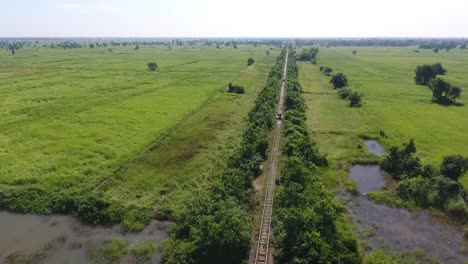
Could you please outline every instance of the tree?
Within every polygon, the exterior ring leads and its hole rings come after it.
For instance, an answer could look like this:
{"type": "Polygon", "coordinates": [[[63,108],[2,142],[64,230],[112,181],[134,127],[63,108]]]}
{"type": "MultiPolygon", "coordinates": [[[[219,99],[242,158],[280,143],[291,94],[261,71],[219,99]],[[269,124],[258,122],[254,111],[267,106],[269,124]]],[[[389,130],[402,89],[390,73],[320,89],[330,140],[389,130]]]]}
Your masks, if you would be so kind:
{"type": "Polygon", "coordinates": [[[331,67],[325,67],[323,70],[323,71],[327,76],[331,76],[330,75],[333,70],[331,67]]]}
{"type": "Polygon", "coordinates": [[[462,44],[461,46],[460,44],[460,49],[466,49],[466,44],[462,44]]]}
{"type": "Polygon", "coordinates": [[[354,92],[351,92],[347,98],[348,99],[350,103],[349,104],[350,107],[360,107],[361,105],[361,97],[358,93],[354,92]]]}
{"type": "Polygon", "coordinates": [[[353,55],[356,55],[357,51],[355,50],[353,50],[352,54],[353,52],[353,55]]]}
{"type": "Polygon", "coordinates": [[[448,70],[444,69],[440,63],[435,63],[437,64],[430,65],[426,64],[417,66],[415,70],[415,80],[416,84],[423,85],[429,85],[432,80],[438,75],[444,75],[447,71],[448,70]]]}
{"type": "Polygon", "coordinates": [[[342,88],[348,85],[347,80],[347,78],[345,74],[341,73],[336,73],[338,74],[333,75],[330,81],[335,89],[338,88],[342,88]]]}
{"type": "Polygon", "coordinates": [[[149,70],[151,71],[155,71],[158,67],[156,63],[155,62],[151,62],[147,64],[149,70]]]}
{"type": "Polygon", "coordinates": [[[253,62],[255,62],[253,58],[249,58],[247,62],[247,65],[250,66],[253,64],[255,63],[253,62]]]}
{"type": "Polygon", "coordinates": [[[441,64],[442,63],[435,63],[437,64],[433,64],[432,67],[433,74],[438,75],[445,75],[446,71],[447,70],[443,68],[441,64]]]}
{"type": "Polygon", "coordinates": [[[443,159],[442,163],[440,167],[440,171],[442,175],[452,180],[457,181],[463,174],[467,172],[468,168],[468,158],[464,158],[463,156],[459,155],[447,155],[449,156],[444,156],[443,159]]]}
{"type": "Polygon", "coordinates": [[[435,78],[430,84],[428,88],[432,91],[434,101],[441,104],[449,104],[453,103],[456,98],[460,97],[462,91],[460,87],[454,86],[453,86],[448,82],[440,78],[435,78]]]}
{"type": "Polygon", "coordinates": [[[416,84],[421,85],[428,85],[433,78],[435,77],[432,66],[428,65],[418,65],[415,71],[415,80],[416,84]]]}
{"type": "Polygon", "coordinates": [[[233,46],[236,50],[237,48],[237,44],[234,44],[233,46]]]}
{"type": "Polygon", "coordinates": [[[438,53],[440,49],[438,48],[434,48],[433,51],[434,53],[438,53]]]}
{"type": "Polygon", "coordinates": [[[15,55],[15,49],[11,49],[12,56],[13,55],[15,55]]]}
{"type": "Polygon", "coordinates": [[[270,55],[270,51],[268,50],[266,50],[266,54],[267,56],[270,55]]]}
{"type": "Polygon", "coordinates": [[[140,46],[139,48],[139,44],[136,44],[135,48],[133,49],[138,50],[139,50],[140,46]]]}
{"type": "Polygon", "coordinates": [[[92,42],[90,45],[89,43],[89,48],[94,48],[95,46],[92,42]]]}

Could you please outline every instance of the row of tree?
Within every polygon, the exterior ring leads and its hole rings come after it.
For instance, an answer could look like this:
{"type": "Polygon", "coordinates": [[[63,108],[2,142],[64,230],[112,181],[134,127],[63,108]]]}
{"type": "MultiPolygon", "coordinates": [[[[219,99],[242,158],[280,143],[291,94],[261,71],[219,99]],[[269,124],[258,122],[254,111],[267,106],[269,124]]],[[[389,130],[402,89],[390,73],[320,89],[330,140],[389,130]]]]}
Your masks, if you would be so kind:
{"type": "Polygon", "coordinates": [[[269,132],[274,125],[275,107],[278,97],[282,73],[282,66],[285,58],[285,51],[283,50],[270,72],[265,88],[258,95],[254,107],[249,114],[247,126],[242,138],[240,145],[229,159],[226,170],[213,189],[197,196],[188,201],[184,212],[178,217],[175,225],[171,228],[169,239],[164,243],[163,259],[164,263],[218,263],[222,262],[236,264],[245,262],[249,254],[252,230],[252,225],[244,209],[251,199],[253,192],[252,181],[261,173],[260,164],[267,157],[268,139],[269,132]]]}
{"type": "Polygon", "coordinates": [[[298,68],[293,55],[289,58],[287,88],[285,103],[284,124],[283,133],[285,140],[283,152],[285,160],[281,175],[281,183],[276,194],[273,224],[275,247],[275,262],[280,263],[360,263],[357,240],[350,230],[340,223],[344,209],[334,198],[332,194],[321,184],[319,168],[328,166],[326,158],[320,154],[316,143],[312,141],[307,130],[305,112],[305,103],[301,95],[302,89],[298,81],[298,68]]]}
{"type": "MultiPolygon", "coordinates": [[[[360,107],[361,105],[362,97],[359,93],[355,92],[353,92],[346,86],[348,86],[348,82],[347,77],[345,74],[340,72],[335,74],[331,77],[330,82],[332,85],[334,89],[338,89],[338,95],[340,99],[347,100],[349,101],[349,106],[352,107],[360,107]]],[[[330,67],[324,66],[320,66],[319,68],[322,72],[328,76],[330,76],[333,69],[330,67]]]]}
{"type": "Polygon", "coordinates": [[[381,167],[392,175],[392,177],[398,181],[397,190],[397,195],[403,199],[413,201],[417,205],[423,207],[432,207],[441,209],[455,216],[465,220],[468,220],[468,208],[466,202],[466,195],[458,179],[468,171],[468,158],[460,155],[449,155],[444,157],[439,168],[436,168],[430,165],[422,165],[419,158],[415,155],[417,150],[413,139],[408,142],[400,147],[395,146],[391,147],[388,156],[381,162],[381,167]]]}
{"type": "Polygon", "coordinates": [[[458,86],[454,86],[447,81],[436,76],[441,75],[445,75],[447,71],[439,62],[435,64],[431,65],[426,64],[417,66],[415,70],[415,75],[414,79],[417,85],[422,85],[427,86],[432,93],[432,100],[437,103],[447,105],[455,103],[456,98],[461,96],[462,89],[458,86]]]}

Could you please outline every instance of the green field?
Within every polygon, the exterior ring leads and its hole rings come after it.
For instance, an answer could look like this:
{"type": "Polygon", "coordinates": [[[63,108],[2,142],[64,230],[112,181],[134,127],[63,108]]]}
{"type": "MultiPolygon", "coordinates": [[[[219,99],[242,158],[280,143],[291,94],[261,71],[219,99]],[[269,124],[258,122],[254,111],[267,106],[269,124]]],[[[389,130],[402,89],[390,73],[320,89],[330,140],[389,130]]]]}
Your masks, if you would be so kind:
{"type": "Polygon", "coordinates": [[[142,47],[137,51],[130,47],[113,47],[112,53],[106,48],[89,48],[65,50],[42,48],[38,50],[27,48],[21,49],[13,56],[5,50],[0,52],[0,116],[0,190],[23,187],[33,187],[45,190],[61,190],[68,189],[80,192],[92,191],[103,194],[110,200],[125,205],[133,204],[148,207],[155,205],[170,209],[178,208],[184,197],[192,194],[197,189],[205,189],[225,164],[225,159],[239,140],[238,136],[242,133],[242,123],[258,92],[264,85],[269,70],[275,60],[277,52],[273,50],[266,56],[267,46],[239,45],[239,49],[196,46],[173,47],[170,51],[166,46],[142,47]],[[232,82],[246,86],[246,95],[234,95],[225,93],[227,83],[232,82]],[[155,60],[160,68],[155,72],[148,71],[146,64],[155,60]],[[250,56],[257,62],[248,68],[246,63],[250,56]]]}
{"type": "Polygon", "coordinates": [[[343,72],[347,75],[349,86],[352,90],[363,94],[363,106],[359,108],[349,108],[346,100],[340,100],[336,92],[329,83],[329,77],[320,72],[318,66],[305,62],[300,63],[300,79],[303,86],[308,107],[308,120],[310,129],[315,133],[320,149],[335,161],[346,161],[358,157],[369,157],[365,149],[359,149],[357,145],[362,145],[362,137],[376,138],[387,148],[414,138],[418,149],[418,154],[423,162],[439,166],[444,155],[457,154],[468,155],[468,98],[468,51],[457,49],[436,54],[429,50],[421,50],[418,54],[415,47],[402,48],[368,47],[332,47],[321,48],[318,57],[318,65],[331,66],[335,72],[343,72]],[[431,92],[425,87],[416,85],[413,80],[415,66],[422,64],[437,63],[438,61],[449,71],[443,77],[455,85],[461,86],[465,90],[457,101],[466,105],[461,107],[439,105],[431,102],[431,92]],[[380,129],[387,134],[388,138],[379,137],[380,129]],[[356,55],[351,54],[353,50],[357,51],[356,55]]]}

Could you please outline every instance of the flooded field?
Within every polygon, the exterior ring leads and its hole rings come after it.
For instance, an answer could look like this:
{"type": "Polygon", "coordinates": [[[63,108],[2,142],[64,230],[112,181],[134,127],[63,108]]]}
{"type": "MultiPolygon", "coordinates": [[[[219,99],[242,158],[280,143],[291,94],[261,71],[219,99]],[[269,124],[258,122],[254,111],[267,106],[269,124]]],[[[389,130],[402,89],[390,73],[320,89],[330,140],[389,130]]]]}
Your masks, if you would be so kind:
{"type": "Polygon", "coordinates": [[[433,219],[428,213],[422,212],[409,212],[408,210],[400,208],[394,208],[384,205],[378,204],[362,196],[355,198],[349,198],[346,202],[356,224],[361,233],[365,236],[365,241],[369,244],[370,248],[388,248],[395,251],[411,251],[420,250],[434,257],[442,263],[452,264],[461,263],[466,263],[468,260],[468,256],[464,250],[466,246],[463,236],[463,231],[461,227],[444,224],[433,219]]]}
{"type": "MultiPolygon", "coordinates": [[[[433,218],[431,215],[423,211],[411,212],[406,209],[390,207],[386,205],[376,203],[370,200],[365,196],[368,192],[380,190],[386,183],[386,177],[384,173],[378,165],[354,165],[350,168],[349,175],[350,179],[355,182],[360,195],[356,197],[341,197],[347,205],[351,214],[353,217],[353,221],[362,237],[370,249],[381,248],[387,248],[391,250],[399,252],[404,251],[413,251],[420,250],[435,258],[442,263],[454,264],[457,263],[468,263],[467,246],[461,226],[449,225],[433,218]]],[[[378,155],[385,155],[385,149],[375,141],[369,140],[364,142],[369,151],[378,155]]]]}
{"type": "Polygon", "coordinates": [[[386,154],[386,151],[384,147],[376,141],[374,140],[365,140],[364,142],[367,149],[370,152],[377,155],[382,156],[386,154]]]}
{"type": "MultiPolygon", "coordinates": [[[[153,221],[140,233],[122,233],[120,225],[109,227],[97,227],[95,228],[81,225],[77,220],[69,216],[53,216],[23,215],[4,212],[0,212],[0,263],[10,263],[12,259],[17,261],[23,259],[29,260],[34,259],[34,263],[100,263],[101,261],[90,258],[90,252],[98,252],[105,244],[113,239],[117,238],[125,240],[130,248],[135,244],[144,242],[151,241],[158,247],[163,240],[167,237],[167,228],[171,223],[169,222],[153,221]]],[[[122,258],[122,263],[136,263],[134,257],[130,253],[122,258]]],[[[159,263],[160,254],[158,249],[155,257],[146,263],[159,263]]]]}

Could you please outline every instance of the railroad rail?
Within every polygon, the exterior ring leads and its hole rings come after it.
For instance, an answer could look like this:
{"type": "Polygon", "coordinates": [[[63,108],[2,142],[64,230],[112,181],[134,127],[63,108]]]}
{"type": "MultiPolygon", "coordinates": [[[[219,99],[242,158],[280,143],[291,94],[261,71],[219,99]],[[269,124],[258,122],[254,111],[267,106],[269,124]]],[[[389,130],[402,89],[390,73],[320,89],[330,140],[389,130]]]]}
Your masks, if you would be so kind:
{"type": "MultiPolygon", "coordinates": [[[[270,249],[269,245],[271,230],[271,223],[273,208],[273,204],[275,193],[275,189],[277,174],[278,160],[280,153],[280,142],[282,122],[282,118],[278,118],[273,133],[273,139],[270,157],[270,165],[266,182],[266,190],[259,234],[254,259],[254,264],[267,264],[269,260],[270,249]]],[[[285,60],[285,62],[279,102],[276,110],[278,114],[282,114],[287,74],[287,68],[289,49],[287,49],[285,60]]]]}

